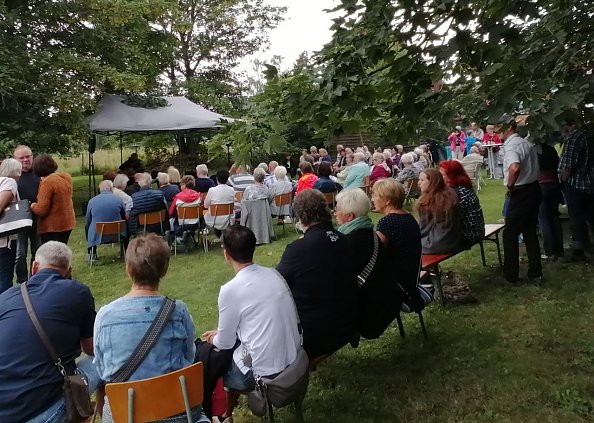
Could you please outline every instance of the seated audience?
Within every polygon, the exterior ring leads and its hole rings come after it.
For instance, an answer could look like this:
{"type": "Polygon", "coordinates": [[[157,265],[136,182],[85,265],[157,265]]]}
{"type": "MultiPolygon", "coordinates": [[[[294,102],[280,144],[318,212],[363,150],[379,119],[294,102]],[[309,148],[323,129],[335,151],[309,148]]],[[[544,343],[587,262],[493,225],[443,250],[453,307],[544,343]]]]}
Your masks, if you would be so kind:
{"type": "MultiPolygon", "coordinates": [[[[354,162],[354,154],[352,153],[348,153],[345,157],[343,162],[344,164],[340,169],[336,175],[337,180],[336,183],[341,185],[342,186],[344,185],[345,181],[346,178],[350,169],[354,162]]],[[[342,151],[346,151],[346,148],[345,150],[342,151]]]]}
{"type": "Polygon", "coordinates": [[[114,171],[106,171],[103,175],[103,179],[101,180],[108,180],[113,182],[118,173],[114,171]]]}
{"type": "Polygon", "coordinates": [[[298,194],[305,190],[312,189],[314,185],[318,178],[314,173],[312,164],[308,162],[302,162],[298,165],[301,172],[301,176],[299,178],[297,183],[296,194],[298,194]]]}
{"type": "MultiPolygon", "coordinates": [[[[126,253],[126,271],[132,282],[131,290],[124,296],[102,307],[97,314],[94,333],[94,363],[102,381],[108,383],[118,376],[118,371],[130,358],[157,316],[167,298],[159,292],[159,282],[167,273],[170,257],[170,248],[157,234],[145,234],[131,241],[126,253]]],[[[194,361],[195,349],[194,339],[195,331],[193,320],[185,304],[176,299],[173,311],[156,343],[143,360],[127,380],[134,381],[167,374],[191,365],[194,361]]],[[[102,423],[112,423],[114,419],[106,396],[102,419],[102,423]]],[[[199,406],[192,410],[193,422],[209,422],[202,412],[202,407],[199,406]]]]}
{"type": "MultiPolygon", "coordinates": [[[[87,240],[87,249],[88,259],[97,260],[97,246],[101,243],[118,243],[118,234],[100,236],[102,235],[96,231],[96,222],[111,222],[121,220],[125,220],[126,213],[122,199],[112,193],[113,183],[108,180],[104,180],[99,185],[99,194],[91,199],[88,204],[85,221],[85,232],[87,240]]],[[[124,224],[122,238],[127,238],[126,228],[124,224]]]]}
{"type": "Polygon", "coordinates": [[[460,162],[453,160],[439,162],[439,169],[447,186],[453,189],[457,194],[461,215],[464,247],[469,248],[483,239],[485,234],[485,225],[483,213],[478,196],[473,189],[471,181],[460,162]]]}
{"type": "Polygon", "coordinates": [[[329,193],[336,192],[337,188],[336,184],[330,177],[332,170],[332,166],[330,162],[324,161],[320,163],[318,170],[318,178],[315,182],[313,186],[314,189],[317,189],[323,193],[329,193]]]}
{"type": "Polygon", "coordinates": [[[275,197],[281,194],[292,193],[293,189],[293,185],[289,180],[287,176],[287,169],[283,166],[277,166],[274,171],[275,182],[270,186],[269,191],[269,199],[271,202],[271,214],[275,216],[288,215],[290,208],[289,206],[284,206],[280,207],[276,205],[275,200],[274,202],[275,197]]]}
{"type": "Polygon", "coordinates": [[[138,182],[139,178],[143,178],[143,173],[135,173],[133,176],[134,182],[132,183],[128,182],[128,185],[126,189],[125,188],[125,193],[131,196],[140,190],[140,186],[138,182]]]}
{"type": "Polygon", "coordinates": [[[242,197],[242,201],[247,200],[253,200],[265,198],[268,199],[269,195],[268,190],[264,184],[266,173],[263,168],[257,167],[254,171],[253,175],[254,179],[254,184],[247,186],[242,197]]]}
{"type": "MultiPolygon", "coordinates": [[[[22,173],[22,164],[17,159],[4,159],[0,165],[0,210],[4,210],[8,206],[19,199],[18,187],[17,183],[22,173]]],[[[12,286],[15,269],[15,264],[17,248],[17,242],[14,236],[0,237],[0,294],[12,286]]]]}
{"type": "Polygon", "coordinates": [[[233,223],[235,216],[234,212],[227,216],[212,216],[210,213],[210,205],[234,203],[234,189],[227,184],[229,176],[229,171],[222,169],[216,175],[218,184],[217,186],[209,190],[204,201],[204,206],[207,210],[205,217],[205,221],[206,225],[213,228],[217,237],[220,237],[221,231],[233,223]]]}
{"type": "Polygon", "coordinates": [[[281,372],[297,359],[297,353],[301,348],[301,340],[298,328],[298,319],[294,302],[286,283],[275,269],[260,266],[253,263],[253,256],[256,245],[256,238],[250,229],[238,225],[225,229],[222,236],[222,243],[224,258],[233,269],[236,276],[220,288],[218,303],[219,312],[218,329],[204,333],[201,337],[220,350],[234,349],[230,370],[222,377],[227,391],[227,410],[223,415],[213,417],[213,422],[229,422],[238,401],[240,393],[254,390],[256,386],[254,374],[263,377],[273,376],[281,372]],[[248,364],[246,357],[250,358],[248,364]]]}
{"type": "Polygon", "coordinates": [[[386,251],[375,232],[373,223],[368,215],[371,208],[371,203],[366,193],[362,190],[346,190],[337,195],[335,216],[339,226],[337,230],[345,235],[351,246],[353,260],[359,288],[358,299],[358,332],[367,339],[373,339],[379,337],[397,316],[401,306],[401,295],[393,278],[389,277],[387,270],[386,251]],[[369,270],[365,270],[372,260],[376,242],[377,244],[377,253],[374,264],[369,270]]]}
{"type": "Polygon", "coordinates": [[[393,174],[394,168],[394,162],[392,158],[392,151],[389,149],[384,149],[383,152],[385,163],[389,169],[390,171],[390,176],[394,175],[393,174]]]}
{"type": "Polygon", "coordinates": [[[385,162],[385,156],[381,153],[374,153],[372,157],[373,164],[370,176],[370,186],[380,179],[386,178],[391,176],[391,171],[388,166],[385,162]]]}
{"type": "Polygon", "coordinates": [[[159,189],[163,194],[168,205],[172,202],[174,197],[180,192],[180,188],[177,185],[170,183],[169,175],[167,173],[159,172],[157,175],[157,180],[159,185],[159,189]]]}
{"type": "Polygon", "coordinates": [[[377,224],[377,233],[387,250],[386,255],[393,278],[402,290],[401,294],[408,304],[412,306],[415,311],[422,309],[423,305],[416,286],[419,273],[421,258],[421,233],[417,222],[414,217],[403,208],[405,197],[405,191],[401,184],[392,179],[384,179],[373,185],[372,198],[376,210],[384,214],[377,224]]]}
{"type": "Polygon", "coordinates": [[[436,169],[428,169],[420,173],[419,182],[419,187],[422,193],[416,205],[419,217],[419,225],[422,237],[422,252],[429,254],[447,254],[456,252],[460,250],[462,241],[462,226],[457,194],[446,185],[441,173],[436,169]]]}
{"type": "MultiPolygon", "coordinates": [[[[164,196],[162,192],[158,190],[154,190],[150,188],[151,181],[151,177],[149,173],[144,173],[140,176],[135,178],[141,189],[132,195],[133,206],[129,214],[128,225],[129,234],[133,235],[145,229],[139,225],[138,218],[138,214],[147,213],[163,210],[167,211],[167,204],[164,196]]],[[[146,232],[161,232],[161,224],[157,224],[147,225],[146,232]]],[[[169,230],[169,220],[164,218],[163,230],[169,230]]]]}
{"type": "Polygon", "coordinates": [[[124,174],[118,174],[113,181],[113,186],[112,190],[113,194],[120,198],[123,201],[126,214],[128,215],[131,209],[133,204],[131,196],[125,192],[126,187],[129,180],[128,176],[124,174]]]}
{"type": "Polygon", "coordinates": [[[396,181],[406,186],[408,180],[413,179],[418,179],[420,172],[417,167],[413,166],[414,162],[414,158],[412,154],[408,153],[401,156],[400,162],[402,166],[402,170],[397,174],[396,181]]]}
{"type": "Polygon", "coordinates": [[[235,192],[244,192],[247,187],[254,184],[254,179],[252,175],[245,170],[246,168],[242,165],[237,164],[233,164],[230,170],[230,175],[227,184],[233,188],[235,192]]]}
{"type": "Polygon", "coordinates": [[[37,216],[37,230],[40,235],[42,244],[52,239],[67,244],[71,233],[76,224],[73,202],[73,192],[72,177],[66,172],[57,172],[58,166],[51,156],[43,154],[36,157],[33,162],[33,169],[36,175],[41,178],[36,202],[31,203],[31,211],[37,216]]]}
{"type": "Polygon", "coordinates": [[[205,196],[209,189],[215,186],[214,182],[208,175],[209,171],[207,166],[204,164],[200,164],[196,166],[196,173],[197,177],[195,178],[194,185],[194,190],[204,195],[201,197],[205,197],[205,196]]]}
{"type": "MultiPolygon", "coordinates": [[[[66,417],[63,387],[64,379],[43,344],[25,308],[20,285],[11,287],[0,296],[0,329],[4,342],[0,342],[0,422],[64,422],[66,417]]],[[[32,276],[25,284],[36,314],[53,347],[58,354],[67,373],[72,375],[77,368],[86,378],[90,395],[94,392],[100,382],[95,367],[92,362],[93,350],[93,327],[95,320],[95,304],[90,289],[85,285],[71,278],[72,251],[64,243],[49,241],[38,248],[32,267],[32,276]],[[81,350],[87,355],[75,362],[81,354],[81,350]]]]}
{"type": "Polygon", "coordinates": [[[320,162],[329,162],[331,165],[332,163],[332,157],[330,156],[325,148],[320,148],[319,151],[320,158],[319,159],[320,162]]]}
{"type": "Polygon", "coordinates": [[[174,196],[171,205],[169,209],[169,213],[170,217],[176,217],[176,212],[178,207],[188,205],[196,205],[200,204],[201,195],[195,190],[195,178],[190,175],[185,175],[180,179],[181,191],[174,196]]]}
{"type": "Polygon", "coordinates": [[[370,177],[370,170],[369,165],[365,162],[366,158],[365,153],[359,151],[354,154],[354,161],[347,174],[343,185],[343,189],[347,189],[358,188],[365,186],[365,178],[370,177]]]}
{"type": "Polygon", "coordinates": [[[414,153],[418,156],[418,162],[421,169],[422,170],[427,169],[429,166],[429,162],[426,156],[426,154],[423,148],[419,147],[418,147],[414,149],[414,153]]]}
{"type": "Polygon", "coordinates": [[[475,145],[470,148],[470,154],[464,157],[460,162],[464,168],[468,176],[472,179],[477,177],[476,172],[477,166],[482,166],[484,159],[480,152],[479,148],[475,145]]]}
{"type": "Polygon", "coordinates": [[[179,191],[180,187],[181,175],[178,169],[173,166],[169,166],[167,170],[167,174],[169,178],[169,183],[170,183],[178,188],[179,191]]]}
{"type": "Polygon", "coordinates": [[[268,172],[265,178],[264,184],[267,188],[271,189],[270,188],[274,183],[276,183],[275,170],[279,165],[280,164],[276,161],[270,161],[268,165],[268,172]]]}
{"type": "Polygon", "coordinates": [[[311,189],[304,191],[296,197],[293,205],[295,214],[305,232],[303,238],[296,240],[286,247],[277,269],[290,286],[298,311],[303,331],[304,347],[310,357],[314,357],[334,352],[352,340],[357,327],[357,293],[355,272],[351,258],[350,245],[345,236],[333,228],[330,210],[327,206],[323,194],[316,190],[311,189]]]}

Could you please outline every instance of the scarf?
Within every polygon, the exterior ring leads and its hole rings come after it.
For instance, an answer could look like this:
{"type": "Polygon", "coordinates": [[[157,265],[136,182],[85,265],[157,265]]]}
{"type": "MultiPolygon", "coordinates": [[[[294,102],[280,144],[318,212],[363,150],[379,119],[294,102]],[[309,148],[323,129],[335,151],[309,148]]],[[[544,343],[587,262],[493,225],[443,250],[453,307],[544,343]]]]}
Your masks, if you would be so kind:
{"type": "Polygon", "coordinates": [[[356,218],[349,222],[345,223],[341,225],[336,229],[343,234],[348,234],[357,230],[362,229],[373,229],[373,223],[369,217],[367,215],[361,216],[356,218]]]}

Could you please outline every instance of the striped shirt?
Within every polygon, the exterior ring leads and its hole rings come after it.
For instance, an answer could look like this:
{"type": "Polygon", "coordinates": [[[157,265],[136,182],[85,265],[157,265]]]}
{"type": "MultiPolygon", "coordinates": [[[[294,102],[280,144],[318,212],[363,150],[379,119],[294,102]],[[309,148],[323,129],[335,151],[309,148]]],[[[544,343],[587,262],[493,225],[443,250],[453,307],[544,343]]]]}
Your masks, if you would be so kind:
{"type": "Polygon", "coordinates": [[[252,185],[255,183],[253,176],[245,172],[243,172],[230,176],[227,183],[229,186],[233,187],[236,192],[243,192],[247,186],[252,185]]]}

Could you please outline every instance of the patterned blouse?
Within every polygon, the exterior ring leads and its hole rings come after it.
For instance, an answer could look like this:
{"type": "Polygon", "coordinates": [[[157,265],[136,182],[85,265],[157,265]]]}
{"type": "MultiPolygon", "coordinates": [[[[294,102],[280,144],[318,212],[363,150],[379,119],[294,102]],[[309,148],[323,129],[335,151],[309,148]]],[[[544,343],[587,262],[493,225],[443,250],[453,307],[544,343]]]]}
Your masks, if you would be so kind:
{"type": "Polygon", "coordinates": [[[472,189],[462,186],[458,186],[453,188],[456,193],[457,193],[461,210],[463,231],[463,239],[465,243],[472,244],[478,243],[484,236],[484,218],[481,206],[477,195],[472,189]]]}

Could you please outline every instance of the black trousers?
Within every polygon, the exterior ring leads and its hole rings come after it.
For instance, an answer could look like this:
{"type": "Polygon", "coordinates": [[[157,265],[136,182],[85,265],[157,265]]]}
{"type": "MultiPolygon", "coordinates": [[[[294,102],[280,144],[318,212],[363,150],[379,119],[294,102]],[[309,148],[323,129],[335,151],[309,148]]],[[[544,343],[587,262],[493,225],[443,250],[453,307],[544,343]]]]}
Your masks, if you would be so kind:
{"type": "Polygon", "coordinates": [[[57,232],[49,232],[40,234],[41,240],[41,244],[43,244],[49,241],[56,241],[61,242],[65,244],[67,244],[71,233],[71,229],[67,231],[57,232]]]}
{"type": "Polygon", "coordinates": [[[529,264],[527,277],[532,278],[542,276],[542,269],[540,253],[540,247],[537,233],[537,229],[539,206],[541,198],[541,192],[539,184],[536,182],[518,188],[510,193],[509,203],[505,222],[506,226],[503,232],[504,258],[504,262],[503,271],[505,279],[513,283],[517,282],[519,278],[519,250],[518,239],[521,233],[523,237],[527,252],[529,264]]]}

